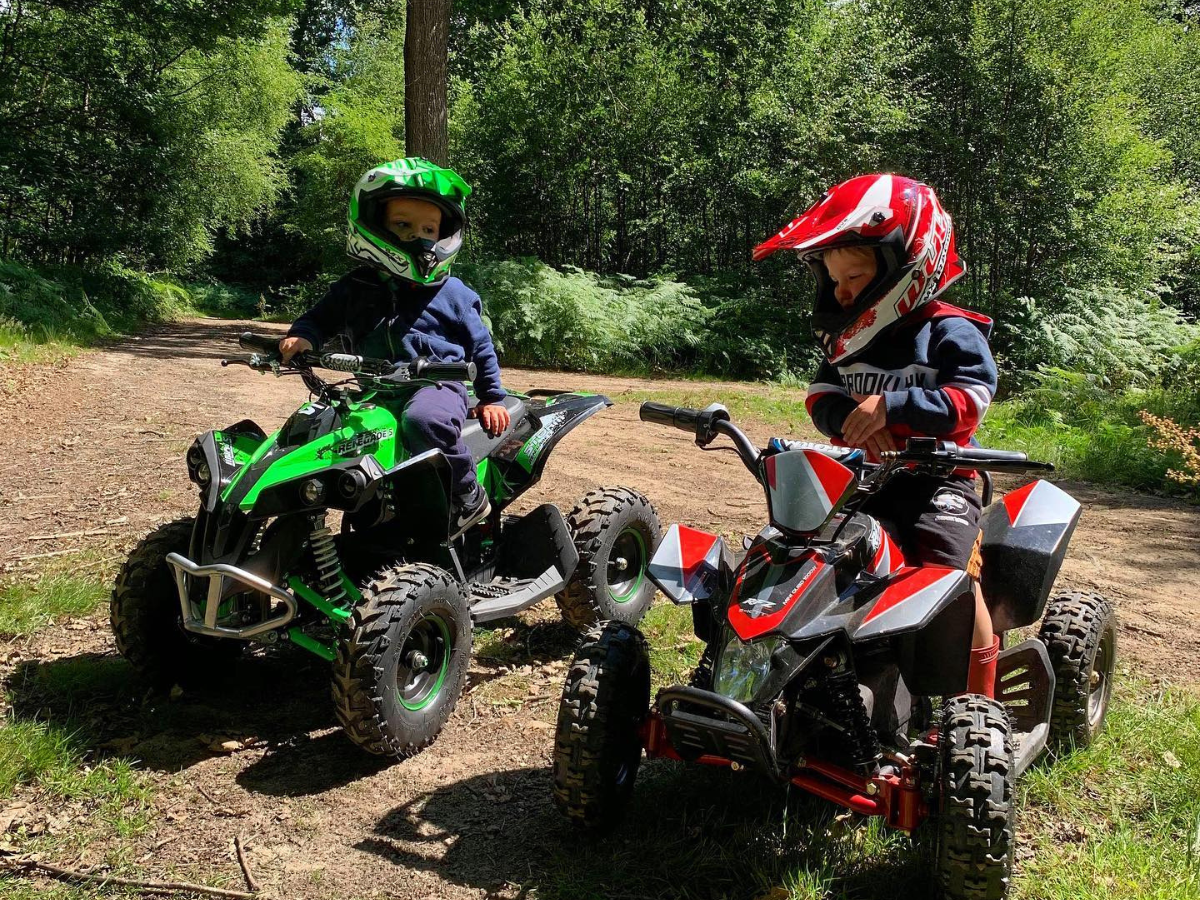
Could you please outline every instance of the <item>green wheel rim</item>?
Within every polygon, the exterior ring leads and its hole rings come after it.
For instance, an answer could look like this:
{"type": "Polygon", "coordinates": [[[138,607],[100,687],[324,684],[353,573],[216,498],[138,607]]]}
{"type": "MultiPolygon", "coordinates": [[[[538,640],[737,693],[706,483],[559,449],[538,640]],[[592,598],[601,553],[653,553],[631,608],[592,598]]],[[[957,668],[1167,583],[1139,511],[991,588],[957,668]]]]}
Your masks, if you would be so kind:
{"type": "Polygon", "coordinates": [[[428,706],[438,697],[448,669],[453,648],[450,630],[440,615],[430,613],[426,615],[413,626],[401,649],[396,667],[396,696],[403,707],[411,711],[418,711],[428,706]]]}
{"type": "Polygon", "coordinates": [[[646,545],[641,533],[634,527],[629,527],[619,533],[610,552],[607,570],[607,578],[610,597],[617,603],[627,603],[636,596],[643,582],[647,560],[646,545]]]}

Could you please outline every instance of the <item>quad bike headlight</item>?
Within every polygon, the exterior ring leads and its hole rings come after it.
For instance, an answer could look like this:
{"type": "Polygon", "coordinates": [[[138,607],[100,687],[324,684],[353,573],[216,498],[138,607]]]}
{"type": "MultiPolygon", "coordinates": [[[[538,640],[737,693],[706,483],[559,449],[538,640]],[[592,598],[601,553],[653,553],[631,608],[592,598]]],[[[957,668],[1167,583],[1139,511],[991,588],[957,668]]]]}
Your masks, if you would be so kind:
{"type": "Polygon", "coordinates": [[[212,474],[209,466],[206,461],[201,461],[197,466],[195,471],[196,473],[195,477],[198,485],[203,488],[207,488],[211,482],[212,478],[212,474]]]}
{"type": "Polygon", "coordinates": [[[300,494],[303,501],[308,504],[316,504],[324,497],[324,487],[322,483],[319,479],[310,479],[301,484],[300,494]]]}
{"type": "Polygon", "coordinates": [[[771,656],[784,640],[780,637],[770,637],[746,643],[732,634],[719,655],[714,681],[714,690],[719,694],[740,702],[749,702],[770,673],[771,656]]]}

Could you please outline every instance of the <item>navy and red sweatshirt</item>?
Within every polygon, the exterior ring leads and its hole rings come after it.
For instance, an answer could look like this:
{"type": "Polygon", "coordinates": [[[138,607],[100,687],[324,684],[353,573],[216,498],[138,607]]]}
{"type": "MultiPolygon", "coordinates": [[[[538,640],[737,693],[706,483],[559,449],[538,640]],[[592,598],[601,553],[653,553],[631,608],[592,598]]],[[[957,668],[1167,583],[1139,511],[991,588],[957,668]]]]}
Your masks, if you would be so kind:
{"type": "Polygon", "coordinates": [[[420,356],[436,362],[474,362],[478,368],[474,386],[478,402],[496,403],[508,394],[501,386],[499,363],[494,345],[483,320],[480,297],[457,278],[451,276],[438,286],[423,286],[382,276],[378,270],[361,266],[332,284],[324,298],[292,324],[287,335],[304,338],[319,350],[328,339],[341,333],[348,343],[347,352],[398,362],[409,362],[420,356]]]}
{"type": "Polygon", "coordinates": [[[969,444],[994,395],[997,384],[997,370],[987,340],[993,322],[987,317],[936,300],[912,314],[850,361],[837,366],[823,361],[807,391],[806,406],[816,428],[840,444],[845,417],[859,404],[850,395],[884,395],[887,427],[901,448],[909,436],[932,436],[961,445],[969,444]]]}

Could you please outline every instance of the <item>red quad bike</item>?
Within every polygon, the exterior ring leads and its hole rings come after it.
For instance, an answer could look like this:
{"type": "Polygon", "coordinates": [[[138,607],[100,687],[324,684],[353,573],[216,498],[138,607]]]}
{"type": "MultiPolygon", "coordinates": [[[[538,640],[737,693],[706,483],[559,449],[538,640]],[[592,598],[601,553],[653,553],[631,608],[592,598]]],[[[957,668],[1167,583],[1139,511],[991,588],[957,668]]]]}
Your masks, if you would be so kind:
{"type": "Polygon", "coordinates": [[[1014,781],[1048,747],[1086,747],[1100,731],[1110,697],[1116,652],[1116,617],[1110,601],[1090,593],[1050,593],[1080,513],[1080,504],[1050,482],[1037,480],[992,503],[989,473],[1052,469],[1019,453],[965,447],[917,437],[876,465],[865,461],[861,450],[774,440],[760,452],[717,403],[703,410],[644,403],[641,419],[693,432],[700,448],[724,434],[766,492],[769,521],[737,561],[721,537],[672,525],[650,562],[648,576],[673,602],[691,605],[696,635],[707,644],[690,684],[664,688],[651,706],[647,641],[634,626],[609,621],[586,637],[569,670],[558,717],[554,763],[554,796],[559,807],[578,825],[603,830],[616,826],[630,797],[642,755],[755,771],[906,831],[933,851],[943,897],[998,900],[1007,894],[1012,864],[1014,781]],[[997,633],[1041,623],[1038,635],[1000,653],[995,700],[966,691],[974,615],[973,587],[966,572],[944,567],[906,565],[895,542],[861,506],[906,467],[940,476],[962,468],[984,471],[983,582],[997,633]]]}

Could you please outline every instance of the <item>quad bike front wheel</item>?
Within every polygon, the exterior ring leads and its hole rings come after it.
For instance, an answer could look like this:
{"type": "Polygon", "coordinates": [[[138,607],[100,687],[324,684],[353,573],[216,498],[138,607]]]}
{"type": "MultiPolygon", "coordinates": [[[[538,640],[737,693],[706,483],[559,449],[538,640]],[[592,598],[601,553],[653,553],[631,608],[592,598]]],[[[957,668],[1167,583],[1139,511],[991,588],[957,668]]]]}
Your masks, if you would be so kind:
{"type": "Polygon", "coordinates": [[[204,679],[238,656],[245,646],[241,641],[192,634],[185,630],[176,582],[165,558],[171,552],[188,553],[195,520],[190,517],[163,524],[141,541],[129,555],[117,576],[110,602],[110,625],[119,651],[141,675],[162,686],[204,679]]]}
{"type": "Polygon", "coordinates": [[[571,512],[567,520],[579,557],[578,565],[566,587],[556,598],[565,622],[581,630],[605,620],[617,620],[635,626],[650,608],[655,592],[654,586],[646,576],[646,569],[662,532],[654,507],[643,495],[628,488],[609,487],[587,493],[571,512]]]}
{"type": "Polygon", "coordinates": [[[639,729],[648,712],[650,684],[649,652],[644,637],[635,627],[611,620],[587,633],[573,660],[560,703],[555,740],[553,772],[553,794],[557,807],[577,825],[603,833],[618,825],[632,792],[643,752],[639,729]]]}
{"type": "Polygon", "coordinates": [[[448,721],[463,687],[471,653],[471,620],[467,597],[459,585],[444,569],[419,563],[387,569],[367,586],[339,644],[333,667],[332,692],[337,715],[349,739],[371,753],[398,758],[409,757],[431,744],[448,721]]]}
{"type": "Polygon", "coordinates": [[[1012,868],[1014,841],[1014,789],[1015,773],[1009,718],[1002,704],[980,695],[966,694],[947,699],[943,706],[939,742],[939,812],[934,823],[937,829],[936,865],[941,895],[946,900],[1002,900],[1007,896],[1012,868]]]}
{"type": "Polygon", "coordinates": [[[1111,602],[1098,593],[1069,592],[1051,598],[1038,636],[1048,649],[1056,680],[1048,743],[1061,750],[1088,747],[1102,730],[1111,695],[1117,649],[1116,614],[1111,602]]]}

